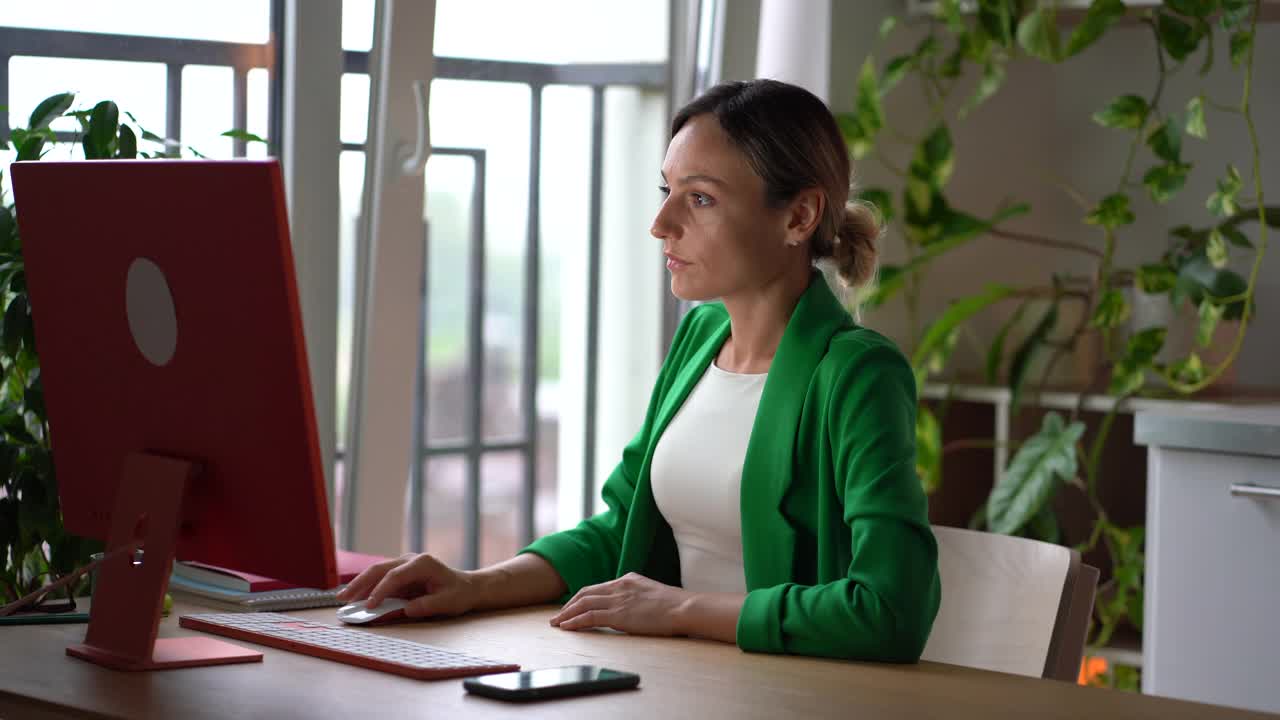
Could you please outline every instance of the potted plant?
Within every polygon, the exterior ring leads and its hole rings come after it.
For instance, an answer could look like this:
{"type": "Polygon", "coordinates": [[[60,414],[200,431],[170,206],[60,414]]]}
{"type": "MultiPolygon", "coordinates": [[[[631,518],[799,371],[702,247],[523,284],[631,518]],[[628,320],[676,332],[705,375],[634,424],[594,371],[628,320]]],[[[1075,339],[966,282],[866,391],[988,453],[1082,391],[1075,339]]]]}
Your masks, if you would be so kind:
{"type": "MultiPolygon", "coordinates": [[[[24,264],[14,204],[0,188],[0,344],[0,559],[0,605],[12,601],[87,563],[92,553],[101,551],[101,543],[73,536],[64,530],[60,512],[57,483],[35,343],[36,330],[26,289],[24,264]]],[[[50,124],[60,117],[74,117],[80,128],[70,142],[81,146],[86,159],[179,158],[179,145],[144,129],[132,114],[125,112],[123,120],[117,104],[107,99],[85,109],[73,109],[75,94],[61,93],[46,98],[31,113],[26,128],[13,128],[3,145],[14,149],[18,161],[40,160],[61,142],[50,124]]],[[[254,141],[262,139],[236,129],[223,135],[254,141]]],[[[73,594],[83,594],[87,589],[87,575],[73,594]]],[[[186,148],[194,157],[203,157],[195,148],[186,148]]]]}
{"type": "MultiPolygon", "coordinates": [[[[1106,392],[1115,400],[1086,448],[1080,404],[1069,416],[1048,412],[1040,428],[1011,449],[1011,460],[971,524],[994,531],[1061,541],[1052,501],[1067,486],[1084,495],[1093,511],[1092,529],[1079,549],[1104,547],[1114,569],[1096,602],[1093,645],[1104,645],[1125,617],[1140,626],[1143,528],[1113,524],[1099,499],[1100,461],[1115,414],[1125,399],[1140,395],[1190,396],[1222,378],[1235,360],[1257,309],[1253,299],[1270,227],[1280,227],[1280,207],[1264,206],[1259,143],[1251,102],[1259,83],[1252,49],[1261,6],[1257,0],[1168,0],[1133,8],[1118,0],[1093,0],[1067,30],[1056,2],[1028,0],[979,0],[963,9],[959,0],[939,0],[916,47],[879,65],[869,56],[858,75],[854,110],[838,117],[854,157],[875,160],[897,179],[897,187],[868,187],[860,196],[879,208],[891,228],[890,241],[903,243],[907,262],[881,267],[878,282],[855,299],[870,311],[887,302],[904,302],[914,344],[910,355],[920,383],[943,373],[968,321],[1000,304],[1016,307],[984,349],[986,382],[1009,387],[1012,414],[1047,382],[1059,362],[1074,352],[1086,358],[1081,404],[1088,393],[1106,392]],[[1104,167],[1117,180],[1114,191],[1093,199],[1066,188],[1081,204],[1081,230],[1076,237],[1054,238],[1009,230],[1006,221],[1032,213],[1030,205],[1013,200],[985,213],[962,210],[949,198],[948,183],[957,162],[952,127],[1000,90],[1011,62],[1063,63],[1085,51],[1124,17],[1151,30],[1156,85],[1120,95],[1104,106],[1084,109],[1079,119],[1128,135],[1128,153],[1104,167]],[[1004,282],[996,268],[982,292],[958,297],[940,314],[922,326],[918,305],[925,278],[956,248],[992,236],[1089,256],[1092,271],[1082,276],[1046,272],[1042,283],[1030,286],[1004,282]],[[1132,200],[1140,191],[1159,205],[1174,200],[1204,203],[1203,223],[1170,228],[1168,250],[1127,268],[1115,261],[1116,246],[1136,219],[1132,200]],[[1237,100],[1219,102],[1221,87],[1206,87],[1189,98],[1169,98],[1164,80],[1194,62],[1204,76],[1213,61],[1215,40],[1228,43],[1231,63],[1241,84],[1237,100]],[[1252,163],[1240,170],[1226,158],[1197,168],[1183,155],[1182,145],[1207,138],[1211,126],[1223,127],[1236,122],[1248,135],[1252,163]],[[923,134],[910,137],[886,116],[884,98],[899,86],[919,88],[931,116],[923,134]],[[1206,199],[1178,196],[1194,171],[1218,173],[1215,191],[1206,199]],[[1176,349],[1165,347],[1171,328],[1193,314],[1195,343],[1176,349]],[[1230,323],[1229,347],[1213,362],[1205,363],[1206,351],[1226,323],[1230,323]],[[1230,253],[1253,254],[1246,276],[1227,268],[1230,253]],[[1083,309],[1072,324],[1063,320],[1068,303],[1083,309]],[[1140,324],[1133,322],[1135,305],[1142,304],[1140,324]],[[895,163],[895,144],[908,155],[895,163]]],[[[917,427],[919,472],[928,492],[939,487],[944,449],[936,408],[922,402],[917,427]]],[[[970,438],[947,447],[992,446],[990,438],[970,438]]],[[[901,20],[891,16],[880,26],[882,40],[895,31],[901,20]]]]}

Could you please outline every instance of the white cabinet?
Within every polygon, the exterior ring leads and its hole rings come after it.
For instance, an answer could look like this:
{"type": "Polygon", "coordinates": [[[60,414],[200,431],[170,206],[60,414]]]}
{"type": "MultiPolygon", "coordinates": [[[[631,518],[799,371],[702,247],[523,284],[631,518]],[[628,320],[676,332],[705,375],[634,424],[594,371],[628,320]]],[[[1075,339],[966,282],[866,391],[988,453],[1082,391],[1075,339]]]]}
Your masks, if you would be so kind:
{"type": "Polygon", "coordinates": [[[1135,425],[1135,443],[1148,446],[1146,583],[1143,636],[1143,693],[1280,713],[1280,406],[1190,414],[1138,412],[1135,425]]]}

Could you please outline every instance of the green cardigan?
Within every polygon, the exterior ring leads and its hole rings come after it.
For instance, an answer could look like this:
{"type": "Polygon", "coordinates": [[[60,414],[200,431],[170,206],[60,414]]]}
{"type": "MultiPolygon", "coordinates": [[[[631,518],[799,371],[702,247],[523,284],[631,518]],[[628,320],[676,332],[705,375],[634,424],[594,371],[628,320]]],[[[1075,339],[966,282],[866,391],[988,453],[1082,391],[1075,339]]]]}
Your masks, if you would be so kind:
{"type": "MultiPolygon", "coordinates": [[[[892,342],[872,330],[857,326],[816,271],[791,316],[769,371],[747,449],[741,479],[741,524],[747,595],[737,623],[737,644],[744,650],[914,663],[924,647],[941,599],[936,544],[927,519],[927,503],[915,471],[915,383],[911,368],[892,342]]],[[[521,552],[533,552],[550,562],[570,588],[562,603],[583,587],[635,572],[667,584],[680,586],[680,565],[673,533],[656,506],[650,482],[650,460],[664,430],[731,332],[727,310],[719,303],[697,306],[682,321],[654,387],[644,423],[602,488],[608,509],[571,529],[543,537],[521,552]]]]}

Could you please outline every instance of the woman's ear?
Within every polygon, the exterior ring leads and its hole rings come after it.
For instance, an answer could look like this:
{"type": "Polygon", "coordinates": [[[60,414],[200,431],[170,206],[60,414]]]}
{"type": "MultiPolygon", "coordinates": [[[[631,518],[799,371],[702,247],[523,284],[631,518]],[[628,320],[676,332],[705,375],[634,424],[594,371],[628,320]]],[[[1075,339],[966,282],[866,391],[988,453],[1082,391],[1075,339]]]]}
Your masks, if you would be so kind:
{"type": "Polygon", "coordinates": [[[787,207],[787,220],[785,241],[788,246],[796,247],[812,236],[821,221],[825,207],[825,199],[821,191],[814,187],[799,191],[787,207]]]}

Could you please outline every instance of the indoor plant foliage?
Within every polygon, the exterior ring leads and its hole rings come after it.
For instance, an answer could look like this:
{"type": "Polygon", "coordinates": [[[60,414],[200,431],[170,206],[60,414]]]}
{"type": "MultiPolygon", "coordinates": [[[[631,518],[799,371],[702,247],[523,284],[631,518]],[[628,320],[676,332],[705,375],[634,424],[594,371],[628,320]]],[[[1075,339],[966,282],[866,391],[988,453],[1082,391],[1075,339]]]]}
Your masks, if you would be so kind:
{"type": "MultiPolygon", "coordinates": [[[[71,535],[64,530],[59,509],[56,478],[35,343],[35,332],[27,290],[22,250],[13,202],[0,190],[0,308],[4,309],[0,328],[0,559],[0,603],[11,601],[88,562],[90,554],[101,549],[101,544],[71,535]]],[[[19,161],[39,160],[59,144],[79,144],[87,160],[177,157],[177,145],[143,129],[129,112],[122,120],[116,103],[104,100],[87,109],[73,109],[75,95],[63,92],[43,100],[31,114],[26,128],[14,128],[4,143],[15,150],[19,161]],[[80,129],[73,137],[60,136],[49,125],[62,116],[75,118],[80,129]]]]}
{"type": "MultiPolygon", "coordinates": [[[[904,265],[881,267],[878,283],[859,298],[868,307],[899,299],[906,304],[914,345],[911,356],[920,383],[944,370],[967,320],[1000,303],[1015,303],[1016,308],[986,348],[986,381],[1008,385],[1015,414],[1022,397],[1042,387],[1061,358],[1095,336],[1103,353],[1081,393],[1105,391],[1116,399],[1087,448],[1079,404],[1069,418],[1049,412],[1039,430],[1021,443],[973,524],[995,531],[1062,541],[1051,501],[1068,484],[1085,494],[1097,516],[1082,551],[1103,544],[1114,566],[1113,576],[1098,595],[1096,644],[1105,644],[1119,621],[1128,615],[1140,628],[1142,600],[1142,527],[1124,528],[1111,523],[1098,499],[1099,460],[1116,411],[1125,398],[1140,394],[1191,395],[1217,381],[1237,357],[1256,309],[1253,299],[1270,226],[1280,227],[1280,208],[1264,205],[1259,142],[1249,99],[1257,86],[1253,47],[1260,9],[1258,0],[1172,0],[1130,8],[1119,0],[1094,0],[1067,28],[1055,4],[1047,0],[979,0],[962,8],[958,0],[941,0],[918,46],[880,66],[869,57],[858,76],[855,109],[839,118],[854,157],[872,156],[899,179],[899,188],[867,188],[860,196],[878,207],[907,251],[904,265]],[[1009,62],[1062,63],[1083,52],[1125,16],[1151,31],[1156,84],[1115,98],[1107,106],[1082,110],[1080,118],[1128,136],[1128,153],[1102,170],[1116,179],[1115,190],[1095,199],[1079,196],[1081,232],[1063,240],[1008,231],[1001,223],[1033,210],[1025,203],[1007,202],[990,214],[964,212],[948,203],[947,186],[957,160],[950,127],[1001,89],[1009,62]],[[1041,286],[1017,287],[993,280],[981,293],[957,298],[926,327],[919,327],[920,286],[933,263],[950,251],[988,235],[1089,255],[1092,271],[1085,276],[1049,275],[1041,286]],[[1136,218],[1130,201],[1142,192],[1159,205],[1174,200],[1204,207],[1201,226],[1170,227],[1168,251],[1135,267],[1117,267],[1114,250],[1136,218]],[[1157,324],[1120,334],[1132,312],[1129,292],[1163,296],[1175,308],[1191,307],[1198,318],[1196,349],[1163,363],[1158,357],[1170,328],[1157,324]],[[1205,86],[1194,97],[1170,98],[1165,91],[1166,76],[1183,69],[1205,75],[1213,62],[1215,42],[1226,48],[1241,89],[1229,103],[1217,97],[1236,88],[1205,86]],[[1251,157],[1241,170],[1228,158],[1197,168],[1183,157],[1182,146],[1208,137],[1209,130],[1247,132],[1251,157]],[[883,97],[900,85],[920,89],[932,116],[921,137],[907,137],[885,114],[883,97]],[[1218,363],[1206,363],[1201,356],[1223,320],[1236,322],[1228,354],[1218,363]],[[1178,195],[1192,172],[1214,173],[1217,187],[1207,199],[1178,195]],[[898,167],[885,150],[893,142],[910,145],[911,163],[898,167]],[[1247,277],[1226,268],[1231,253],[1252,255],[1247,277]],[[1067,302],[1084,306],[1078,323],[1061,322],[1060,309],[1067,302]],[[1038,354],[1043,370],[1030,377],[1038,354]]],[[[942,447],[939,418],[947,403],[936,409],[920,406],[917,433],[920,476],[929,491],[941,482],[942,447]]],[[[945,450],[994,444],[988,438],[953,442],[945,450]]],[[[890,17],[881,27],[882,38],[893,32],[898,19],[890,17]]]]}

